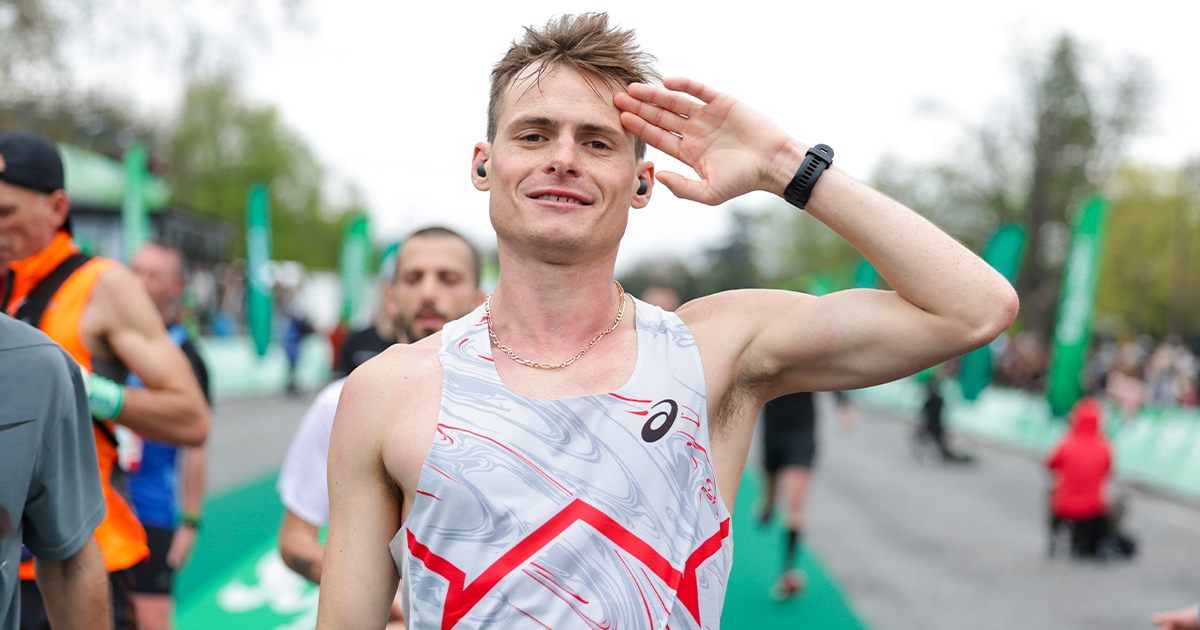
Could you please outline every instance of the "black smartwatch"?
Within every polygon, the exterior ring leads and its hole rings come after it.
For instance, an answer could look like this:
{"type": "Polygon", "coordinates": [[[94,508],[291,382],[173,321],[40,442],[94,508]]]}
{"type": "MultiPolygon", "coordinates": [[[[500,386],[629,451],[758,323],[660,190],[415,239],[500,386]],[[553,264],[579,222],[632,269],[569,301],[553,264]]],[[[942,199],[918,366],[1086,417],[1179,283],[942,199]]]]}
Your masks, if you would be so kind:
{"type": "Polygon", "coordinates": [[[785,200],[799,208],[804,209],[811,196],[814,186],[822,172],[832,164],[834,153],[832,148],[824,144],[818,144],[808,150],[804,160],[791,181],[786,187],[783,195],[785,200]]]}

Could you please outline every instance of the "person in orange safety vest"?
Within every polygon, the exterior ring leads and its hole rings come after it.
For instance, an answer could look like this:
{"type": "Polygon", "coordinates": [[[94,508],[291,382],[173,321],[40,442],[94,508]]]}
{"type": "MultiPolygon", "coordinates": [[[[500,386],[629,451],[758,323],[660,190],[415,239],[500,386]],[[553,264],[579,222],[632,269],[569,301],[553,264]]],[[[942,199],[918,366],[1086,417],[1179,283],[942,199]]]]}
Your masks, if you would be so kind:
{"type": "MultiPolygon", "coordinates": [[[[205,442],[209,425],[208,407],[184,354],[169,337],[156,308],[133,272],[114,260],[83,255],[71,238],[62,162],[54,144],[32,131],[0,132],[0,309],[43,330],[67,351],[83,368],[107,509],[106,517],[95,533],[112,584],[114,628],[137,628],[124,588],[129,580],[128,569],[149,555],[144,531],[123,495],[124,478],[118,465],[113,423],[122,423],[145,437],[194,447],[205,442]],[[130,370],[146,384],[145,390],[121,386],[130,370]]],[[[22,629],[48,627],[29,561],[22,564],[22,629]]]]}

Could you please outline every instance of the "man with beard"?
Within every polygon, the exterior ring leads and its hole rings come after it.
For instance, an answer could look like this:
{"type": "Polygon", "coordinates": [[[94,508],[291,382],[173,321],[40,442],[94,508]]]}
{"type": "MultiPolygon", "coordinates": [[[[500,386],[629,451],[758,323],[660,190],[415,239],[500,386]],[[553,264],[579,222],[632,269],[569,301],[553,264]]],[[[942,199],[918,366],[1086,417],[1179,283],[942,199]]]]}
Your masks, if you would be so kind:
{"type": "MultiPolygon", "coordinates": [[[[401,342],[417,341],[439,331],[446,322],[463,317],[482,302],[480,287],[481,260],[473,245],[456,232],[442,227],[431,227],[418,231],[409,237],[399,251],[394,278],[384,291],[385,307],[401,342]]],[[[282,467],[278,489],[286,509],[279,537],[280,551],[285,563],[297,573],[316,584],[320,584],[324,550],[319,540],[319,530],[330,518],[326,476],[329,438],[344,378],[330,384],[317,395],[297,430],[282,467]]]]}

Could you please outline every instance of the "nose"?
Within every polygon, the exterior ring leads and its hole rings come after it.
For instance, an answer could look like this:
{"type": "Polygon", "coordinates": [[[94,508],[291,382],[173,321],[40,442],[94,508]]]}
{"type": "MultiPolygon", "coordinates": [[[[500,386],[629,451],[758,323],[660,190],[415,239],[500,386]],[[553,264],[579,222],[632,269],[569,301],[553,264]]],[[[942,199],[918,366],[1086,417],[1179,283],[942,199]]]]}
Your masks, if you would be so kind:
{"type": "Polygon", "coordinates": [[[578,175],[578,144],[571,134],[561,134],[554,142],[551,147],[551,154],[546,166],[547,172],[563,175],[578,175]]]}
{"type": "Polygon", "coordinates": [[[419,293],[423,303],[432,303],[436,295],[438,282],[437,274],[433,273],[427,273],[422,276],[419,288],[419,293]]]}

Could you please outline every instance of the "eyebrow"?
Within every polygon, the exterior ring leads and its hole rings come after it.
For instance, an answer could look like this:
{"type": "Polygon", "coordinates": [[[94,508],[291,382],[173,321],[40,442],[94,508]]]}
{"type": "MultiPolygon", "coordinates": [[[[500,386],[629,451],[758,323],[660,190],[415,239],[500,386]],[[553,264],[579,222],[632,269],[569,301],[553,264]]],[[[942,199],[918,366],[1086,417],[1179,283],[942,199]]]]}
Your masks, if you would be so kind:
{"type": "MultiPolygon", "coordinates": [[[[530,126],[546,128],[554,128],[561,125],[559,120],[543,116],[532,116],[513,121],[510,126],[515,127],[530,126]]],[[[595,133],[613,136],[622,136],[623,134],[612,126],[594,123],[583,123],[578,126],[579,131],[586,133],[595,133]]]]}

